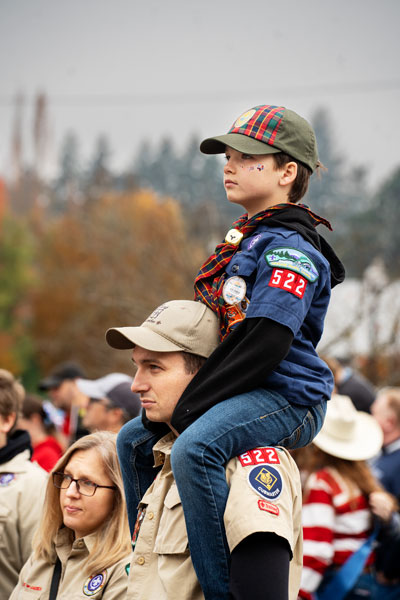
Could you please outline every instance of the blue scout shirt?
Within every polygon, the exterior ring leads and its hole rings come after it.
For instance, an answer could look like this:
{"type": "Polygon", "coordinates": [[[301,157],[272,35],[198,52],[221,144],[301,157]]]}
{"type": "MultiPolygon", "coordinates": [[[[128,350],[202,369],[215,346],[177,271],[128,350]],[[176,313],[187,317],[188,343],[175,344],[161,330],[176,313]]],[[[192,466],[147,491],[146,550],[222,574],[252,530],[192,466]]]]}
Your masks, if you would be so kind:
{"type": "Polygon", "coordinates": [[[246,318],[266,317],[286,326],[293,332],[294,338],[289,353],[276,370],[266,376],[265,387],[277,392],[294,404],[313,405],[330,398],[333,388],[333,376],[325,362],[317,356],[316,347],[322,335],[324,321],[330,298],[331,284],[330,265],[324,256],[298,233],[283,227],[271,227],[261,224],[250,237],[246,238],[226,268],[226,278],[238,276],[246,281],[246,297],[249,302],[246,314],[246,318]]]}

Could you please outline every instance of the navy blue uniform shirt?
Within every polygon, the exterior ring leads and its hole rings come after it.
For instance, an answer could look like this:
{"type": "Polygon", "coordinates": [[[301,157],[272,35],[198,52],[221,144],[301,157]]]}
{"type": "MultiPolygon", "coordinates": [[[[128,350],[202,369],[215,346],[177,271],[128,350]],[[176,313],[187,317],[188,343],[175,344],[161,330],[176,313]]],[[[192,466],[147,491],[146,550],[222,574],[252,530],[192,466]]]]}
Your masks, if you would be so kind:
{"type": "Polygon", "coordinates": [[[246,314],[247,318],[267,317],[289,328],[295,336],[289,353],[276,369],[266,376],[265,387],[276,391],[292,403],[306,405],[313,405],[330,398],[333,388],[333,376],[325,362],[317,356],[316,347],[322,335],[324,322],[330,298],[331,286],[331,275],[329,262],[316,248],[295,231],[282,227],[270,228],[262,223],[250,237],[246,238],[226,268],[226,278],[237,275],[246,281],[246,296],[249,302],[246,314]]]}

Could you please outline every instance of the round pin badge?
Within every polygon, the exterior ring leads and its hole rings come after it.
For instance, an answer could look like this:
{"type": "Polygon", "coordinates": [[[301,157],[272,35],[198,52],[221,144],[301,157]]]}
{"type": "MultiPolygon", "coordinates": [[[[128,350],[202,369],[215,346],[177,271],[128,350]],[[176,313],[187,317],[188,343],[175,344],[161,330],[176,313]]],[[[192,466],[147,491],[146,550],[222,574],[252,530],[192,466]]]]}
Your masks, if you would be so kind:
{"type": "Polygon", "coordinates": [[[106,571],[103,571],[102,573],[89,577],[85,583],[83,587],[83,593],[87,596],[91,596],[95,595],[98,591],[102,589],[106,581],[106,571]]]}
{"type": "Polygon", "coordinates": [[[224,284],[222,293],[224,301],[229,305],[235,305],[241,303],[245,297],[247,288],[246,283],[241,277],[237,276],[231,276],[224,284]]]}
{"type": "Polygon", "coordinates": [[[253,490],[262,497],[270,501],[277,500],[282,493],[283,487],[282,477],[277,469],[268,465],[262,465],[252,468],[248,475],[248,483],[253,490]]]}
{"type": "Polygon", "coordinates": [[[236,127],[240,127],[247,123],[253,116],[256,112],[256,110],[252,109],[248,111],[247,111],[240,116],[235,122],[234,126],[236,127]]]}

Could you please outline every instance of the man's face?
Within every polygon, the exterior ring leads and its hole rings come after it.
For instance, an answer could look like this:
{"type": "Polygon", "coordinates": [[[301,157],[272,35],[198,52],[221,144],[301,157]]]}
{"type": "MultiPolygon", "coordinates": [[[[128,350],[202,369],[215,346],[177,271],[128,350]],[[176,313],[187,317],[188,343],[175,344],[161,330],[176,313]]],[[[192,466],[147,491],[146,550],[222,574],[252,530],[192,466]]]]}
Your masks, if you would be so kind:
{"type": "Polygon", "coordinates": [[[146,411],[147,418],[152,421],[170,423],[173,412],[180,397],[187,386],[194,376],[194,373],[188,373],[185,368],[185,364],[182,352],[153,352],[137,346],[133,349],[132,360],[137,367],[137,371],[132,384],[132,391],[139,394],[142,406],[146,411]]]}
{"type": "Polygon", "coordinates": [[[83,426],[91,432],[99,431],[104,430],[108,430],[108,401],[105,399],[93,400],[92,398],[89,402],[85,415],[83,419],[83,426]]]}
{"type": "Polygon", "coordinates": [[[388,404],[388,400],[387,396],[383,392],[377,396],[371,407],[371,412],[373,416],[380,425],[384,435],[390,433],[393,427],[393,412],[390,408],[388,404]]]}
{"type": "Polygon", "coordinates": [[[57,388],[50,389],[48,393],[53,403],[56,407],[66,411],[70,410],[73,402],[74,397],[76,394],[76,385],[75,381],[71,380],[63,380],[57,388]]]}

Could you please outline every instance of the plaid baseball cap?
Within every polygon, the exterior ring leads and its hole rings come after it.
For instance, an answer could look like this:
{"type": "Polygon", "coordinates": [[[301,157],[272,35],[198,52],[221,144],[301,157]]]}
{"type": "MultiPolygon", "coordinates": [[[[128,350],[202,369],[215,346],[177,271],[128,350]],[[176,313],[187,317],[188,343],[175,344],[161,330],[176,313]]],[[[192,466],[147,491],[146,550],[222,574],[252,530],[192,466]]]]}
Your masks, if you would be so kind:
{"type": "Polygon", "coordinates": [[[112,347],[118,349],[129,349],[135,347],[136,345],[151,351],[166,352],[182,351],[201,356],[207,358],[219,344],[219,323],[218,318],[214,312],[201,302],[185,300],[175,300],[167,302],[156,308],[146,320],[139,327],[120,327],[108,329],[106,333],[107,343],[112,347]]]}
{"type": "Polygon", "coordinates": [[[262,105],[251,108],[237,118],[227,134],[205,139],[200,146],[200,150],[206,154],[217,154],[225,152],[226,145],[240,152],[253,155],[270,154],[284,152],[306,165],[313,172],[318,164],[318,154],[316,138],[312,127],[306,120],[293,111],[281,106],[262,105]]]}

